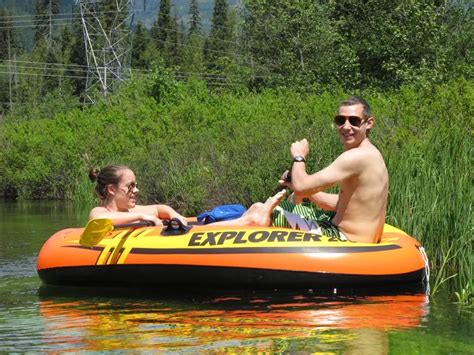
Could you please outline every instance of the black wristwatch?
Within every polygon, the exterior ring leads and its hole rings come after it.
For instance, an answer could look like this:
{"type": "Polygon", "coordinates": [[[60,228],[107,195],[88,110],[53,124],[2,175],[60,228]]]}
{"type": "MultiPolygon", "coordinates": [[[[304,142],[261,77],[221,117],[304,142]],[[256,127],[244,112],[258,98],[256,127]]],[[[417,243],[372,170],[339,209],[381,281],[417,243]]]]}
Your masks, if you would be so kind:
{"type": "Polygon", "coordinates": [[[306,162],[305,158],[303,156],[299,155],[294,157],[293,158],[293,162],[306,162]]]}

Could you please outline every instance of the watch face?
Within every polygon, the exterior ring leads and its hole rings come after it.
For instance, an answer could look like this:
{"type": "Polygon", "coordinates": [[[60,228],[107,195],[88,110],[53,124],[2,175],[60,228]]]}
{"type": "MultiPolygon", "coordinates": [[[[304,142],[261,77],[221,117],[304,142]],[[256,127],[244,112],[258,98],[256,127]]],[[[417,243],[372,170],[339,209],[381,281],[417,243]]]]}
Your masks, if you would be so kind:
{"type": "Polygon", "coordinates": [[[297,156],[295,157],[294,157],[293,161],[298,162],[305,162],[305,160],[303,156],[297,156]]]}

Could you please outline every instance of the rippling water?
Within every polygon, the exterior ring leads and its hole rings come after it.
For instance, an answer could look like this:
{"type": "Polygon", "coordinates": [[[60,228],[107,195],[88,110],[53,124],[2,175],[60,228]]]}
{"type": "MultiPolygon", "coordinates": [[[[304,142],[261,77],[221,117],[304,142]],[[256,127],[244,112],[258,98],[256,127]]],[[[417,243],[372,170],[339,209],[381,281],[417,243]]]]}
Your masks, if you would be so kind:
{"type": "Polygon", "coordinates": [[[230,291],[160,290],[130,290],[118,289],[62,288],[42,286],[35,272],[36,255],[44,241],[55,231],[64,227],[84,224],[84,214],[78,213],[71,207],[60,203],[2,203],[0,210],[0,352],[127,351],[146,351],[204,353],[241,352],[268,352],[377,353],[423,354],[428,353],[474,353],[472,313],[460,311],[458,307],[442,298],[432,300],[419,290],[386,290],[378,294],[368,294],[366,290],[338,292],[313,290],[230,291]]]}

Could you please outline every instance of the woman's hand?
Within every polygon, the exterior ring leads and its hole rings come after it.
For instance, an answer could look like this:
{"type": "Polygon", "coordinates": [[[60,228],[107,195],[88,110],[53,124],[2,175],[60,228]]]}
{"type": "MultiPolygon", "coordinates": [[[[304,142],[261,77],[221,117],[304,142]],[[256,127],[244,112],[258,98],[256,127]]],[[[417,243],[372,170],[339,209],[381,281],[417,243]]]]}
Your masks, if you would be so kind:
{"type": "Polygon", "coordinates": [[[161,219],[160,219],[156,216],[149,214],[143,214],[141,218],[141,220],[143,220],[152,221],[155,225],[156,226],[163,226],[163,223],[161,219]]]}
{"type": "Polygon", "coordinates": [[[176,219],[180,220],[183,225],[187,225],[188,223],[187,218],[183,216],[176,212],[171,214],[170,215],[170,219],[174,218],[178,218],[176,219]]]}

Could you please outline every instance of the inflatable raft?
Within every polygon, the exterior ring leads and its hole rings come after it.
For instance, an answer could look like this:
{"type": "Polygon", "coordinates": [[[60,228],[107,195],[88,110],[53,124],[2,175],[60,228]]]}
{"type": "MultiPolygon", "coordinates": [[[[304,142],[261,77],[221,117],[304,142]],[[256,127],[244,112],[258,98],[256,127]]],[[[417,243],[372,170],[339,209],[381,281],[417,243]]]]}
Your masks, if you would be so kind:
{"type": "Polygon", "coordinates": [[[142,287],[169,287],[284,288],[361,287],[419,283],[428,278],[426,254],[420,244],[401,230],[385,224],[382,240],[379,244],[358,243],[336,239],[310,232],[285,228],[265,227],[217,227],[210,225],[183,226],[170,223],[168,227],[146,227],[134,225],[118,226],[102,229],[96,239],[84,241],[88,228],[74,228],[61,230],[48,239],[39,253],[37,264],[38,274],[45,284],[56,285],[142,287]]]}

